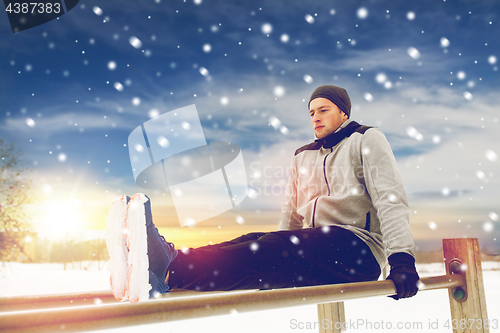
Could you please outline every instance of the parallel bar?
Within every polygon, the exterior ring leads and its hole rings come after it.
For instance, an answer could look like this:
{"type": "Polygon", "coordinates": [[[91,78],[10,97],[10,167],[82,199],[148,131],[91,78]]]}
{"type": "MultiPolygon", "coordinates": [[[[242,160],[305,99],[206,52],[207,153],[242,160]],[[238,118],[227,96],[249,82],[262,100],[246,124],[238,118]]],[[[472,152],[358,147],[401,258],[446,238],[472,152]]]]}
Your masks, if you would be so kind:
{"type": "MultiPolygon", "coordinates": [[[[97,291],[73,293],[59,294],[35,295],[4,297],[0,297],[0,312],[22,311],[49,308],[53,308],[73,306],[94,305],[98,305],[110,303],[121,303],[117,301],[110,290],[104,290],[102,291],[97,291]]],[[[172,290],[170,293],[161,295],[161,298],[181,297],[199,294],[199,292],[187,290],[172,290]]]]}
{"type": "Polygon", "coordinates": [[[116,302],[116,300],[113,296],[111,291],[97,291],[80,293],[66,294],[36,295],[5,297],[0,298],[0,311],[7,311],[30,310],[54,307],[64,307],[74,305],[91,305],[101,303],[99,302],[105,303],[116,302]]]}
{"type": "MultiPolygon", "coordinates": [[[[138,303],[105,304],[98,306],[88,306],[30,311],[0,313],[0,332],[51,332],[64,331],[69,332],[95,330],[188,319],[239,312],[245,312],[338,301],[375,296],[384,296],[396,294],[396,290],[393,282],[389,280],[383,281],[367,282],[280,289],[259,291],[251,290],[247,291],[209,294],[200,293],[195,296],[177,298],[154,300],[138,303]]],[[[463,276],[453,274],[426,278],[422,278],[420,290],[428,290],[457,287],[463,285],[463,276]]]]}

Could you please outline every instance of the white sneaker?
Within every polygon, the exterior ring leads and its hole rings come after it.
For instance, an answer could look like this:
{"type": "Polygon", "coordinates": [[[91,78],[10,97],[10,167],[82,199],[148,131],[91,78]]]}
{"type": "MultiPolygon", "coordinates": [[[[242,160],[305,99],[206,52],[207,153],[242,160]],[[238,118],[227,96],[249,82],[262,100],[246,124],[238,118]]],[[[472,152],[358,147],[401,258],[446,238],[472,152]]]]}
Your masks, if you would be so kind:
{"type": "Polygon", "coordinates": [[[128,237],[126,237],[126,244],[129,250],[128,259],[128,282],[127,286],[128,292],[128,297],[131,302],[137,302],[149,299],[151,287],[149,280],[149,271],[148,248],[146,226],[145,203],[150,200],[143,193],[136,193],[130,200],[128,207],[128,213],[126,221],[128,232],[128,237]]]}
{"type": "Polygon", "coordinates": [[[120,300],[126,300],[128,297],[127,287],[128,263],[128,250],[125,243],[126,231],[126,226],[125,222],[127,217],[127,209],[130,198],[126,195],[122,195],[114,200],[106,220],[106,243],[110,259],[110,269],[111,273],[110,280],[112,292],[116,299],[120,300]]]}
{"type": "Polygon", "coordinates": [[[151,203],[148,197],[140,192],[131,197],[123,195],[114,200],[106,221],[106,242],[110,256],[111,276],[111,287],[114,295],[119,301],[128,299],[133,302],[148,300],[168,291],[169,287],[165,282],[168,266],[176,257],[178,253],[173,244],[166,241],[159,233],[152,220],[151,203]]]}

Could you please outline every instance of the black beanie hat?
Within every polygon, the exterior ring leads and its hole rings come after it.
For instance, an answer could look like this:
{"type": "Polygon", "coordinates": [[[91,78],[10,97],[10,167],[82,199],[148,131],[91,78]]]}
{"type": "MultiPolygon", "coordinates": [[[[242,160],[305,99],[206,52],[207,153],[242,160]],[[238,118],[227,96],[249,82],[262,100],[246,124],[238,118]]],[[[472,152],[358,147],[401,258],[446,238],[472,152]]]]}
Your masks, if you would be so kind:
{"type": "Polygon", "coordinates": [[[311,101],[316,98],[325,98],[329,100],[333,103],[350,118],[351,102],[347,91],[343,88],[331,85],[324,85],[315,89],[311,96],[308,105],[308,109],[311,101]]]}

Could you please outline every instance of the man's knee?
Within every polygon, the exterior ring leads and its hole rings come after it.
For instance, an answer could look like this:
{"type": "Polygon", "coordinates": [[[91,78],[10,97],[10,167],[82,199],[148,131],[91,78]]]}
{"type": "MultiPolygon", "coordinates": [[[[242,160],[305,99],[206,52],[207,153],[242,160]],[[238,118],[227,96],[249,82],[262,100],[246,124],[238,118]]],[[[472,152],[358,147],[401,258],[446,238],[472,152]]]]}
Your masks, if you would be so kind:
{"type": "Polygon", "coordinates": [[[256,240],[265,235],[267,233],[263,232],[253,232],[246,234],[242,236],[248,240],[256,240]]]}

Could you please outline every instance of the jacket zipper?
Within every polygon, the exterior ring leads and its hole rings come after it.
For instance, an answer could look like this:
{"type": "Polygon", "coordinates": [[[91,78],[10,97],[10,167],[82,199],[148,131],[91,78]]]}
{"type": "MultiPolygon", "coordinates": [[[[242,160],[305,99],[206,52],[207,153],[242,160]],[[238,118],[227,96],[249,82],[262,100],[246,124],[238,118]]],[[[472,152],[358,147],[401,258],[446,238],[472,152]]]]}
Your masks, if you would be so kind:
{"type": "MultiPolygon", "coordinates": [[[[328,181],[326,175],[326,160],[328,156],[332,151],[333,153],[333,148],[329,148],[331,149],[331,152],[326,155],[324,159],[323,166],[324,178],[327,186],[328,192],[328,196],[330,196],[330,189],[328,181]]],[[[319,197],[315,199],[313,210],[312,227],[315,228],[315,213],[317,201],[319,198],[319,197]]]]}
{"type": "Polygon", "coordinates": [[[328,196],[330,196],[330,189],[326,174],[326,160],[329,155],[329,154],[333,152],[333,148],[329,148],[331,149],[331,152],[326,155],[324,159],[323,166],[324,178],[327,186],[328,192],[328,196]]]}
{"type": "Polygon", "coordinates": [[[312,227],[315,228],[315,212],[317,201],[319,198],[319,197],[315,199],[315,201],[313,209],[312,227]]]}

